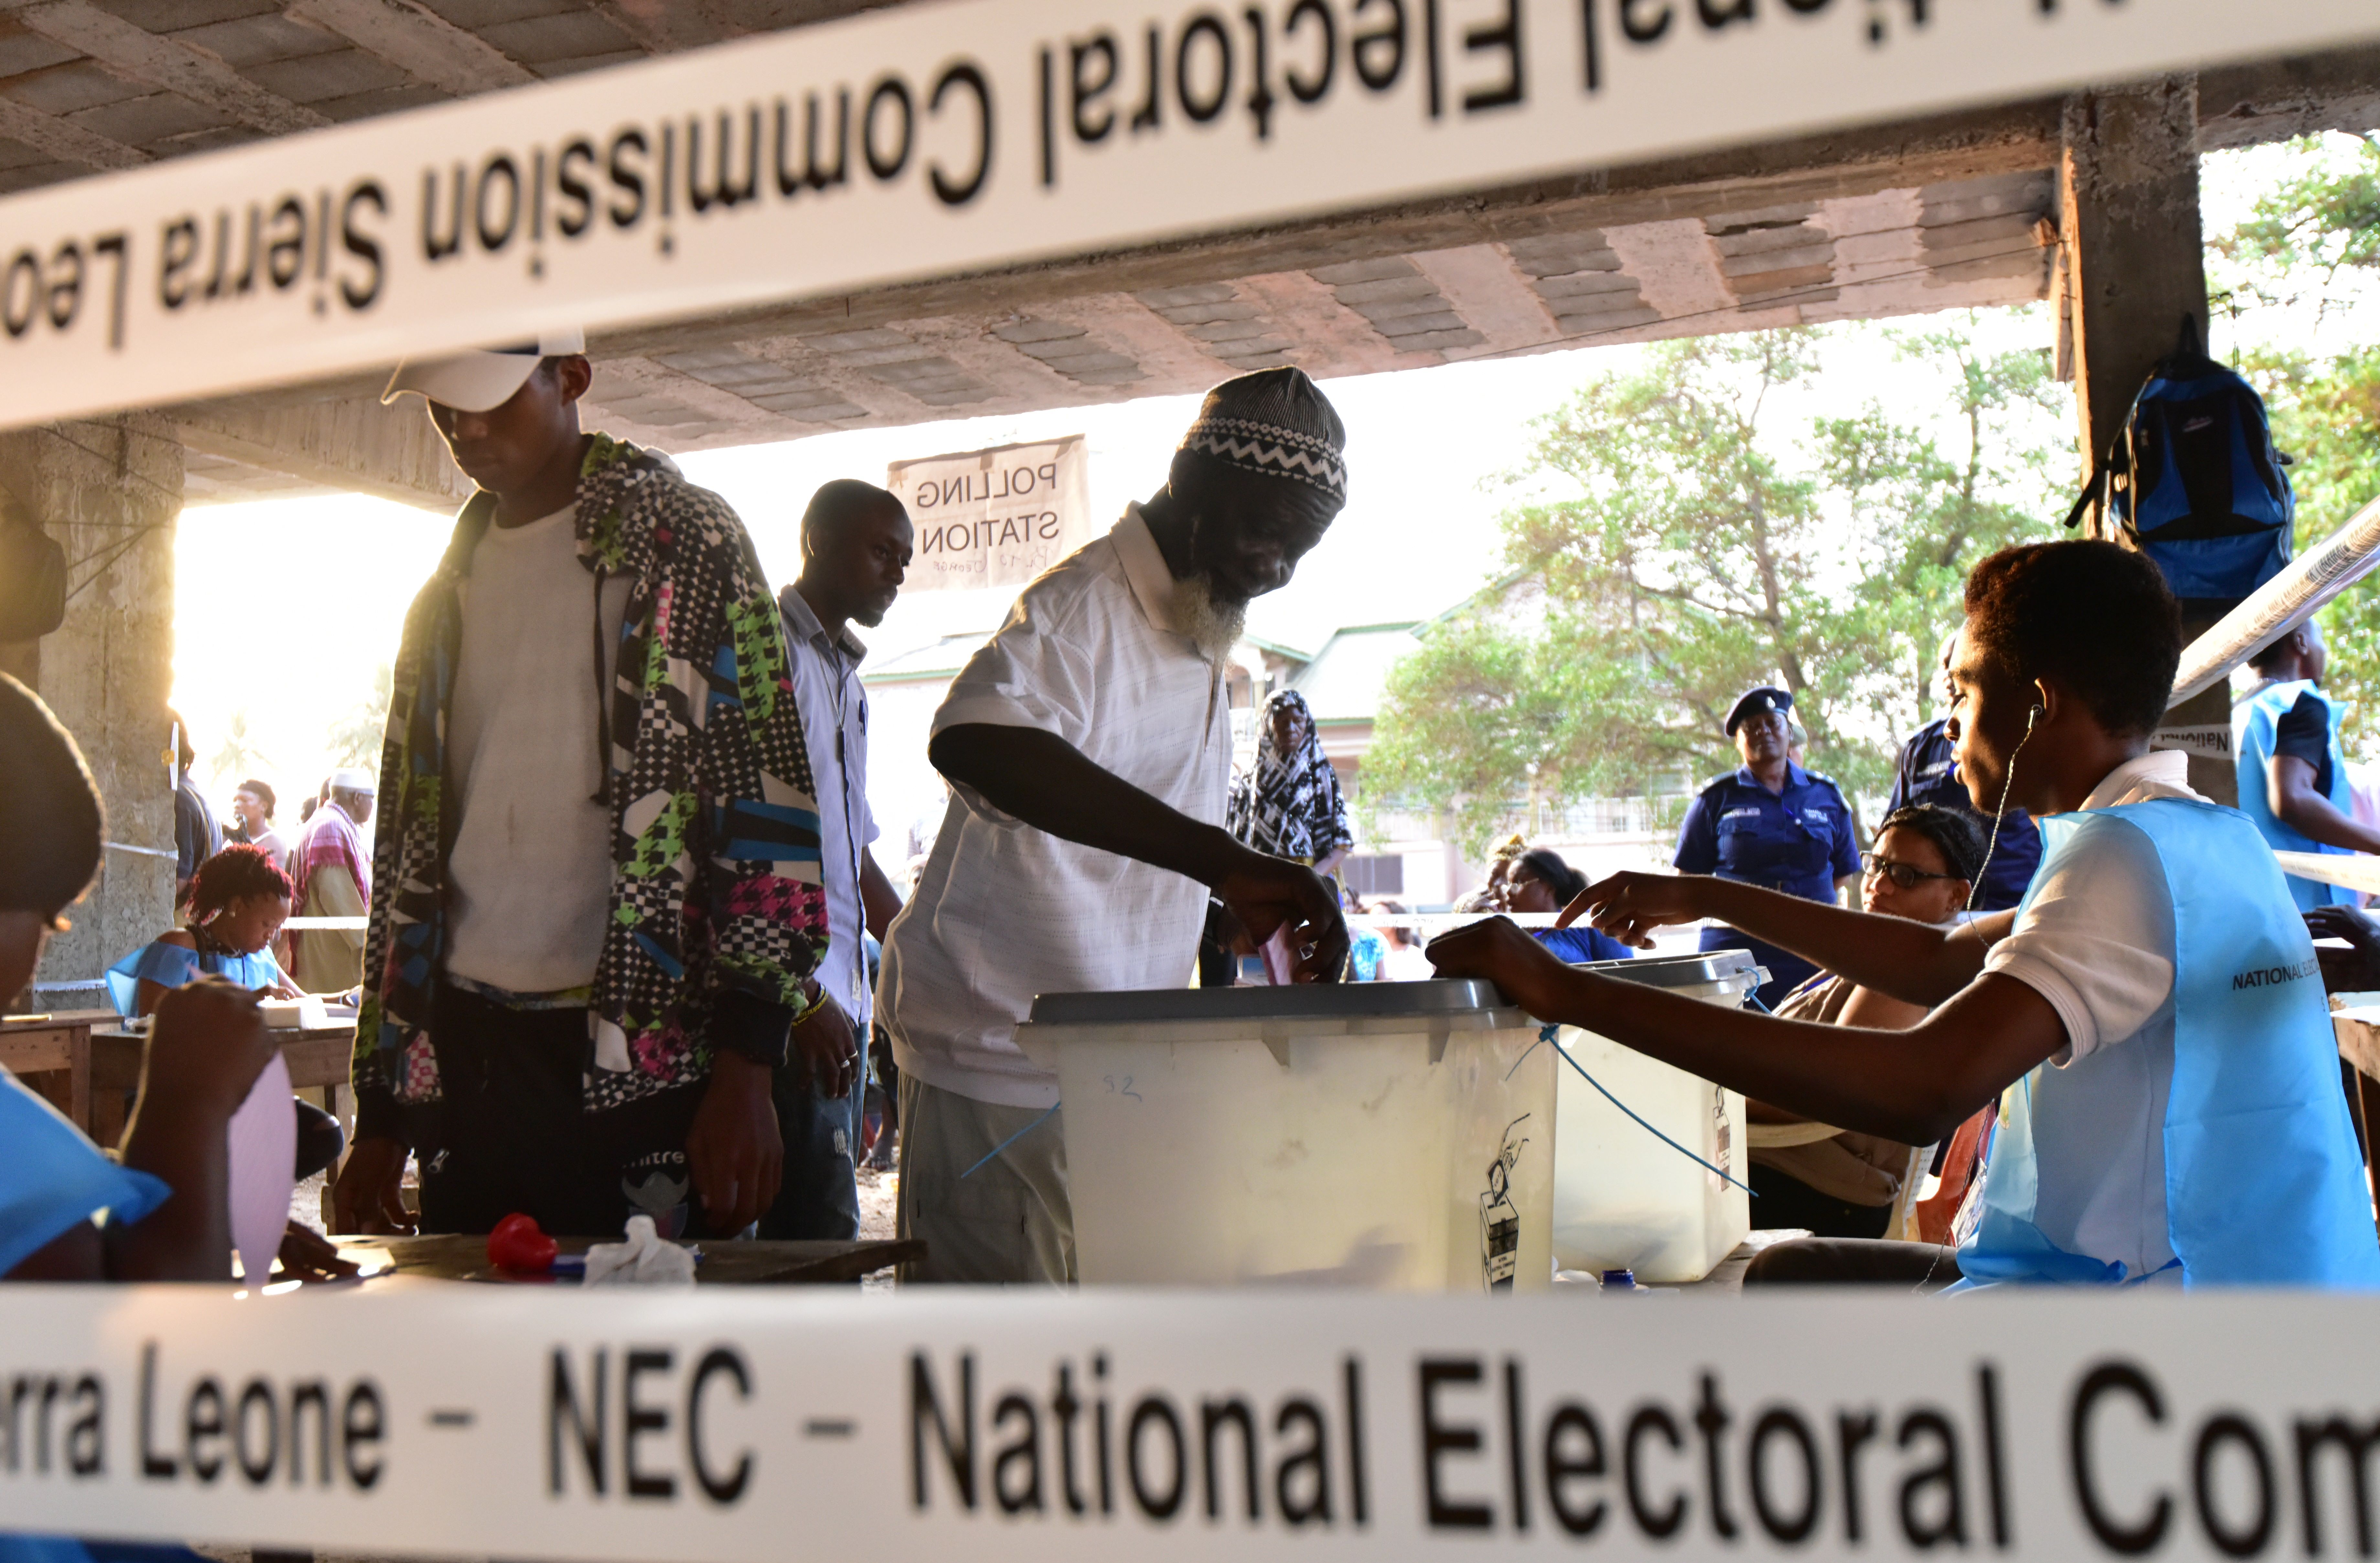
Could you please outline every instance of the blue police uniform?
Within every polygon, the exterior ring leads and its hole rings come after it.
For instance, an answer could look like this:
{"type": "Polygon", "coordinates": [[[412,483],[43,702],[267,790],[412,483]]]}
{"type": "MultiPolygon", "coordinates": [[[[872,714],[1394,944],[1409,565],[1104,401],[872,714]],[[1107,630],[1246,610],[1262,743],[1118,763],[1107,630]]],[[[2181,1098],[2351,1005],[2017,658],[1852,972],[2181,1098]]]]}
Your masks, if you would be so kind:
{"type": "MultiPolygon", "coordinates": [[[[1771,794],[1746,766],[1710,780],[1688,808],[1672,863],[1682,873],[1707,874],[1759,885],[1818,902],[1833,903],[1836,879],[1860,873],[1860,853],[1852,810],[1832,780],[1789,763],[1782,794],[1771,794]]],[[[1702,931],[1700,949],[1747,949],[1772,975],[1758,993],[1761,1003],[1772,1007],[1817,971],[1812,963],[1729,927],[1710,926],[1702,931]]]]}
{"type": "MultiPolygon", "coordinates": [[[[1993,818],[1976,810],[1954,764],[1952,741],[1947,737],[1946,721],[1938,720],[1920,729],[1900,750],[1888,811],[1924,803],[1952,809],[1974,822],[1984,842],[1992,842],[1993,818]]],[[[2038,828],[2025,810],[2010,807],[2002,820],[1973,907],[1978,911],[1996,911],[2017,906],[2034,878],[2042,853],[2038,828]]]]}

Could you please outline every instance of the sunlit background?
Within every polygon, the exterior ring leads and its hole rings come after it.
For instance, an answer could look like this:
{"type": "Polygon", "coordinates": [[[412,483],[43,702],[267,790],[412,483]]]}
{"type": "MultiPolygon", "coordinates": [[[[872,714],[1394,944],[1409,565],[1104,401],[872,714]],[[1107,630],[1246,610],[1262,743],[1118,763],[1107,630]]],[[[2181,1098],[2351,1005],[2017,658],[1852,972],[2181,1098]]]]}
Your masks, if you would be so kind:
{"type": "MultiPolygon", "coordinates": [[[[220,802],[244,776],[261,776],[283,793],[283,820],[335,764],[377,764],[379,697],[408,604],[445,546],[453,518],[379,499],[351,496],[195,507],[184,513],[177,539],[176,699],[199,741],[200,782],[220,802]]],[[[1253,634],[1311,648],[1339,626],[1428,618],[1460,603],[1500,571],[1499,514],[1519,496],[1505,479],[1529,455],[1536,420],[1593,376],[1633,367],[1648,350],[1625,345],[1332,381],[1325,387],[1349,426],[1350,505],[1291,587],[1254,607],[1253,634]]],[[[688,473],[728,497],[747,522],[773,585],[798,573],[798,513],[817,485],[841,476],[883,482],[888,462],[1072,433],[1087,436],[1093,514],[1109,517],[1158,486],[1196,399],[1161,396],[1115,405],[856,431],[684,456],[688,473]]],[[[1784,393],[1793,416],[1851,416],[1879,403],[1902,420],[1933,420],[1953,446],[1943,367],[1898,353],[1893,332],[1962,329],[1985,351],[2047,350],[2052,322],[2036,308],[1824,329],[1821,374],[1784,393]]],[[[2225,357],[2254,345],[2327,353],[2379,338],[2364,282],[2343,274],[2298,300],[2236,311],[2216,299],[2213,350],[2225,357]]],[[[1011,592],[908,596],[868,639],[878,661],[949,634],[992,628],[1011,592]]],[[[2204,160],[2204,224],[2213,236],[2239,223],[2259,192],[2307,163],[2303,147],[2272,145],[2204,160]]]]}

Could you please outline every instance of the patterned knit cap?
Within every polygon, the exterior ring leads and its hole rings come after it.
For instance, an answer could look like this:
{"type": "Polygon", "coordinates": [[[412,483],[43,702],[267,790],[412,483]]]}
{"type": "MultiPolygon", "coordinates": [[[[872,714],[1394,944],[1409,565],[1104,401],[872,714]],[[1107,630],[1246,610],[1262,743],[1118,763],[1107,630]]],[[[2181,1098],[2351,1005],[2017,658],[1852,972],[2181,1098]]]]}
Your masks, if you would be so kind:
{"type": "Polygon", "coordinates": [[[1343,452],[1346,432],[1337,413],[1310,377],[1293,366],[1258,370],[1226,382],[1209,390],[1181,446],[1251,472],[1304,482],[1343,503],[1347,492],[1343,452]]]}

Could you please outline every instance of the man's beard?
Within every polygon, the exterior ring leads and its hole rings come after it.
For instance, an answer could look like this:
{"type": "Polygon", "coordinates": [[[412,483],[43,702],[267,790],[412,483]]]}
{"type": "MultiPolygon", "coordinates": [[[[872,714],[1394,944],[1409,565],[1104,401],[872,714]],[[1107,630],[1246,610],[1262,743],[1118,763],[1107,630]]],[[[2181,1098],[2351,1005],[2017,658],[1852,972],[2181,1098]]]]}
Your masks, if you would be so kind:
{"type": "Polygon", "coordinates": [[[1184,630],[1207,660],[1219,664],[1225,660],[1244,631],[1248,603],[1220,597],[1210,574],[1202,572],[1176,581],[1176,611],[1184,630]]]}

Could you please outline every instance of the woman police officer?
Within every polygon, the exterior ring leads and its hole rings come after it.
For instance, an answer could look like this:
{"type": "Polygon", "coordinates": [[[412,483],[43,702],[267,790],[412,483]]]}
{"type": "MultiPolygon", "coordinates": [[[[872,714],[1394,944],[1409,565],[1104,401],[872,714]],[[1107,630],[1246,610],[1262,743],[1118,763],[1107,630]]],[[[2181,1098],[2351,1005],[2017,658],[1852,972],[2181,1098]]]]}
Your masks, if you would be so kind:
{"type": "MultiPolygon", "coordinates": [[[[1736,770],[1713,778],[1689,806],[1672,863],[1682,874],[1711,874],[1828,903],[1860,874],[1860,855],[1852,813],[1833,781],[1792,763],[1789,756],[1791,693],[1770,685],[1746,691],[1730,709],[1723,728],[1744,762],[1736,770]]],[[[1771,1008],[1816,972],[1811,963],[1730,927],[1712,926],[1702,929],[1700,949],[1747,949],[1771,975],[1757,994],[1762,1005],[1771,1008]]]]}

